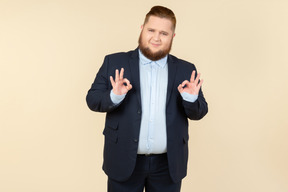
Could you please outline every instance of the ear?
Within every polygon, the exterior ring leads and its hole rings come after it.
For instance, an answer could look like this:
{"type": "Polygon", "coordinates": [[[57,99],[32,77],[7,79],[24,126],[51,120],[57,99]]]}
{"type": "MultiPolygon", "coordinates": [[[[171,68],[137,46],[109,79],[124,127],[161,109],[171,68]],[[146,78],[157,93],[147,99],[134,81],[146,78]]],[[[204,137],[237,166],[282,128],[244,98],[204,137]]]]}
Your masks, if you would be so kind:
{"type": "Polygon", "coordinates": [[[143,29],[144,25],[141,25],[141,29],[143,29]]]}
{"type": "Polygon", "coordinates": [[[173,35],[173,39],[176,35],[176,34],[175,32],[173,35]]]}

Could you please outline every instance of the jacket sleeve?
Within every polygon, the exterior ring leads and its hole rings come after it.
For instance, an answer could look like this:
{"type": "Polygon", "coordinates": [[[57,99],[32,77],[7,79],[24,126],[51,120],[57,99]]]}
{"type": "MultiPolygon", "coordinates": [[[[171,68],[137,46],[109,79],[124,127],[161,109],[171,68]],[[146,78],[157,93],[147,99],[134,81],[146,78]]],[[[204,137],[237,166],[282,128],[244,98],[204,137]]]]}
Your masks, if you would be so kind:
{"type": "Polygon", "coordinates": [[[115,105],[112,101],[110,97],[110,92],[112,88],[109,77],[109,58],[110,57],[106,56],[103,64],[99,70],[93,83],[87,94],[86,99],[87,104],[89,108],[93,111],[100,112],[109,112],[116,108],[119,105],[115,105]]]}
{"type": "MultiPolygon", "coordinates": [[[[202,88],[200,88],[197,100],[194,102],[189,102],[182,99],[182,104],[184,108],[184,110],[188,118],[192,120],[199,120],[203,118],[208,112],[208,105],[204,97],[202,90],[202,88]]],[[[196,78],[198,73],[196,68],[194,64],[188,66],[192,67],[191,66],[193,67],[189,69],[191,70],[185,70],[185,75],[186,79],[190,79],[191,74],[194,69],[196,71],[195,76],[196,78]]]]}
{"type": "Polygon", "coordinates": [[[185,112],[188,118],[192,120],[199,120],[203,118],[208,112],[208,105],[204,97],[201,88],[199,92],[198,99],[194,102],[189,102],[184,100],[182,101],[185,112]]]}

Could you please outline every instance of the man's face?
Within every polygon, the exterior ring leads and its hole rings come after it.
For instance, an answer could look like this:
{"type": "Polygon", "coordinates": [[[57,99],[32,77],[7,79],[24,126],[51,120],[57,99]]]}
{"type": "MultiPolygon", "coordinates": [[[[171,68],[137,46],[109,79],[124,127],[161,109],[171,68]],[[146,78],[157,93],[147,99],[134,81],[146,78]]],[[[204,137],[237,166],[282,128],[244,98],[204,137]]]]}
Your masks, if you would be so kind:
{"type": "Polygon", "coordinates": [[[147,23],[142,26],[142,30],[139,39],[139,47],[141,51],[145,56],[151,60],[155,61],[160,59],[164,57],[170,52],[172,44],[173,37],[175,36],[172,23],[169,19],[157,17],[155,16],[150,16],[150,17],[147,23]]]}

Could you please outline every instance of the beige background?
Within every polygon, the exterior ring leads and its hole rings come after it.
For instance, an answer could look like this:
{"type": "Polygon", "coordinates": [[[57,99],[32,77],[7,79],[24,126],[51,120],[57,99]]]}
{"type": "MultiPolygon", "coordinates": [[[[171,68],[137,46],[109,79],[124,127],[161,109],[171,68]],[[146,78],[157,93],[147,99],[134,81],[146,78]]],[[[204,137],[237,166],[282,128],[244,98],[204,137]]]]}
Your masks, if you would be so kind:
{"type": "Polygon", "coordinates": [[[104,114],[90,112],[86,105],[85,96],[106,54],[121,51],[127,51],[136,48],[141,25],[145,15],[153,5],[159,4],[170,7],[176,14],[178,22],[172,53],[181,58],[195,63],[204,80],[203,90],[209,105],[209,114],[200,122],[190,122],[190,152],[188,176],[183,181],[182,192],[288,192],[288,123],[287,119],[288,107],[287,97],[288,45],[288,1],[283,0],[157,0],[140,1],[136,0],[80,0],[0,0],[0,117],[0,192],[97,192],[106,190],[106,177],[101,169],[102,159],[104,114]]]}

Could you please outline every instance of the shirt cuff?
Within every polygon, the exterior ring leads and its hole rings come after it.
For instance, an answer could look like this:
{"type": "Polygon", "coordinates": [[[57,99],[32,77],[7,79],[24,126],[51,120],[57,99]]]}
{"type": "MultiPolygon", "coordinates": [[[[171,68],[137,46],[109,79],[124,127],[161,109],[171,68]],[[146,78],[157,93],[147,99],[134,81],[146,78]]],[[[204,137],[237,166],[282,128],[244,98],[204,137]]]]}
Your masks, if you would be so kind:
{"type": "Polygon", "coordinates": [[[190,94],[186,92],[182,92],[181,95],[183,99],[184,100],[188,102],[192,102],[193,103],[194,102],[198,99],[198,95],[196,95],[190,94]]]}
{"type": "Polygon", "coordinates": [[[120,104],[124,99],[126,95],[126,94],[121,95],[117,95],[113,93],[113,90],[111,90],[110,95],[110,97],[112,101],[115,105],[120,104]]]}

